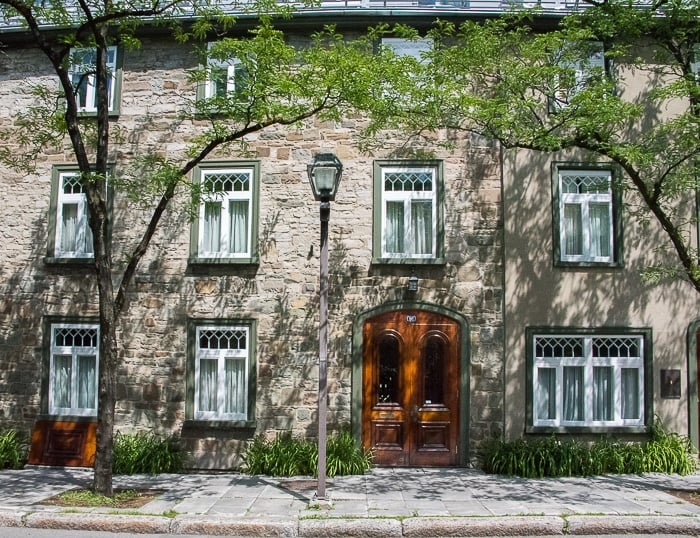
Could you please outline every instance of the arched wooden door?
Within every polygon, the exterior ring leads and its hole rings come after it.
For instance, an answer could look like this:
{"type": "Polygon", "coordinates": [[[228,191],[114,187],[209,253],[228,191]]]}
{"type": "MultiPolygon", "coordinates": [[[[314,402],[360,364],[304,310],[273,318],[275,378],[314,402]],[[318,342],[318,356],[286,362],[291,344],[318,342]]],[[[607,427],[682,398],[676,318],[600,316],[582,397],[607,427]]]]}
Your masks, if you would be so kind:
{"type": "Polygon", "coordinates": [[[412,466],[456,466],[459,457],[460,361],[460,327],[456,321],[444,315],[420,310],[398,310],[380,314],[367,320],[363,327],[363,396],[362,431],[363,447],[373,449],[375,463],[381,465],[412,466]]]}

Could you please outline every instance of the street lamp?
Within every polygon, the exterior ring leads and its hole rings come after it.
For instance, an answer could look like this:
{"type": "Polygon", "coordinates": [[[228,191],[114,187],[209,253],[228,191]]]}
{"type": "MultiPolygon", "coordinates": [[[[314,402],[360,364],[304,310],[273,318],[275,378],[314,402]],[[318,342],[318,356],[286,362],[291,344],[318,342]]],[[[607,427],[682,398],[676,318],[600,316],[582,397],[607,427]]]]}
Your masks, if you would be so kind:
{"type": "Polygon", "coordinates": [[[320,257],[320,289],[319,312],[319,379],[318,402],[318,469],[317,473],[318,481],[316,497],[320,501],[326,501],[326,427],[327,405],[327,359],[328,337],[328,230],[330,214],[330,202],[334,200],[342,172],[342,163],[333,153],[320,153],[315,156],[313,162],[307,166],[309,179],[315,200],[320,201],[320,216],[321,234],[320,257]]]}

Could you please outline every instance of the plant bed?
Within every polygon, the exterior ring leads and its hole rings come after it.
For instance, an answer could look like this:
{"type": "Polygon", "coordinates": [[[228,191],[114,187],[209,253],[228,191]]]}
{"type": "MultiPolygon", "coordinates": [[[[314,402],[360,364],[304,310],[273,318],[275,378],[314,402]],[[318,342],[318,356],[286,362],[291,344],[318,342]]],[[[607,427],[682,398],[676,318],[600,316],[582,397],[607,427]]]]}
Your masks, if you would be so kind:
{"type": "Polygon", "coordinates": [[[687,502],[700,506],[700,490],[691,490],[673,489],[671,490],[666,490],[666,492],[687,502]]]}
{"type": "Polygon", "coordinates": [[[124,509],[128,509],[139,508],[163,494],[163,490],[153,490],[155,489],[141,490],[128,489],[122,490],[114,490],[114,497],[106,497],[85,489],[74,489],[62,493],[41,501],[35,504],[48,505],[66,507],[102,507],[124,509]]]}

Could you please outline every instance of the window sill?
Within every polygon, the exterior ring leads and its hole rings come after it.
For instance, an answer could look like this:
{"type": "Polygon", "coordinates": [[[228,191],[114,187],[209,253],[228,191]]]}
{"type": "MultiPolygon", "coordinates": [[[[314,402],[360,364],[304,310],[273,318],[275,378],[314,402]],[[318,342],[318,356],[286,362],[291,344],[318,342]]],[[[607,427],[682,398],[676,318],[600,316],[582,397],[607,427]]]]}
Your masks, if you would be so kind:
{"type": "Polygon", "coordinates": [[[621,269],[625,266],[622,262],[616,261],[609,262],[575,261],[567,261],[557,260],[553,263],[556,268],[567,269],[567,268],[576,269],[621,269]]]}
{"type": "Polygon", "coordinates": [[[95,260],[94,257],[85,258],[69,257],[55,257],[47,256],[43,258],[46,265],[56,265],[75,266],[94,267],[95,260]]]}
{"type": "Polygon", "coordinates": [[[183,429],[192,430],[256,430],[256,423],[254,420],[250,421],[237,421],[215,420],[210,420],[188,419],[183,423],[183,429]]]}
{"type": "Polygon", "coordinates": [[[447,264],[442,256],[437,258],[432,258],[428,259],[424,258],[373,258],[371,263],[374,265],[416,265],[414,266],[422,265],[439,266],[447,264]]]}
{"type": "Polygon", "coordinates": [[[557,427],[553,426],[528,426],[524,429],[526,434],[645,434],[649,432],[649,428],[646,426],[564,426],[557,427]]]}
{"type": "Polygon", "coordinates": [[[259,266],[258,260],[246,259],[227,260],[217,259],[190,258],[188,261],[187,273],[194,276],[230,275],[234,273],[240,276],[247,276],[251,277],[255,276],[259,266]]]}
{"type": "Polygon", "coordinates": [[[37,420],[57,422],[97,422],[97,415],[71,415],[51,414],[45,413],[37,415],[37,420]]]}
{"type": "Polygon", "coordinates": [[[196,258],[192,257],[188,259],[188,265],[196,267],[197,266],[226,265],[241,265],[256,266],[260,263],[257,257],[249,258],[196,258]]]}
{"type": "MultiPolygon", "coordinates": [[[[78,118],[97,118],[97,110],[92,111],[88,111],[82,110],[84,111],[78,111],[78,118]]],[[[120,114],[120,110],[108,110],[108,117],[111,119],[117,119],[120,114]]]]}

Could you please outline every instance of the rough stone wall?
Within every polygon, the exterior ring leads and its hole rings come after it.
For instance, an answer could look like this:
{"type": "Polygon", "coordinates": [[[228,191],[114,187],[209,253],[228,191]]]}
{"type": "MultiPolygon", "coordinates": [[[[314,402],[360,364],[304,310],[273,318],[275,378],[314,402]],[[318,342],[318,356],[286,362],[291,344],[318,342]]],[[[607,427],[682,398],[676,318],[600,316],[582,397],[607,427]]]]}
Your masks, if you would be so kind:
{"type": "MultiPolygon", "coordinates": [[[[259,265],[195,271],[188,265],[190,224],[180,199],[169,209],[136,276],[120,328],[121,364],[118,375],[117,428],[124,431],[145,430],[183,435],[198,467],[226,468],[237,464],[244,444],[255,432],[269,435],[288,430],[313,438],[316,431],[319,240],[318,203],[312,199],[305,168],[318,151],[334,151],[345,165],[337,201],[332,204],[330,230],[329,422],[331,429],[351,422],[351,325],[359,312],[402,297],[410,268],[372,266],[373,158],[389,158],[392,154],[364,155],[352,143],[362,118],[349,118],[339,124],[311,121],[299,129],[263,131],[248,140],[255,159],[260,160],[259,265]],[[185,425],[187,320],[193,318],[256,318],[257,357],[256,430],[196,429],[185,425]]],[[[415,299],[461,311],[470,321],[470,446],[503,431],[503,264],[500,156],[495,145],[480,139],[456,139],[456,151],[435,150],[444,163],[445,266],[417,268],[420,284],[415,299]]],[[[71,151],[65,146],[40,157],[36,172],[28,176],[3,168],[1,179],[9,195],[0,202],[0,426],[16,425],[28,432],[40,412],[42,363],[42,318],[49,315],[96,315],[96,291],[85,268],[45,265],[51,165],[71,163],[71,151]]],[[[118,174],[138,154],[152,149],[172,160],[182,159],[187,141],[204,126],[179,120],[178,112],[196,93],[185,72],[197,63],[190,47],[146,40],[139,51],[125,51],[119,126],[126,137],[111,148],[118,174]]],[[[0,123],[12,122],[13,112],[28,105],[26,72],[36,73],[29,82],[53,82],[43,59],[32,51],[9,50],[0,59],[0,123]]],[[[114,202],[114,260],[119,264],[133,247],[149,215],[118,195],[114,202]]],[[[242,158],[223,151],[211,157],[218,160],[242,158]]],[[[397,134],[396,146],[404,142],[397,134]]]]}

